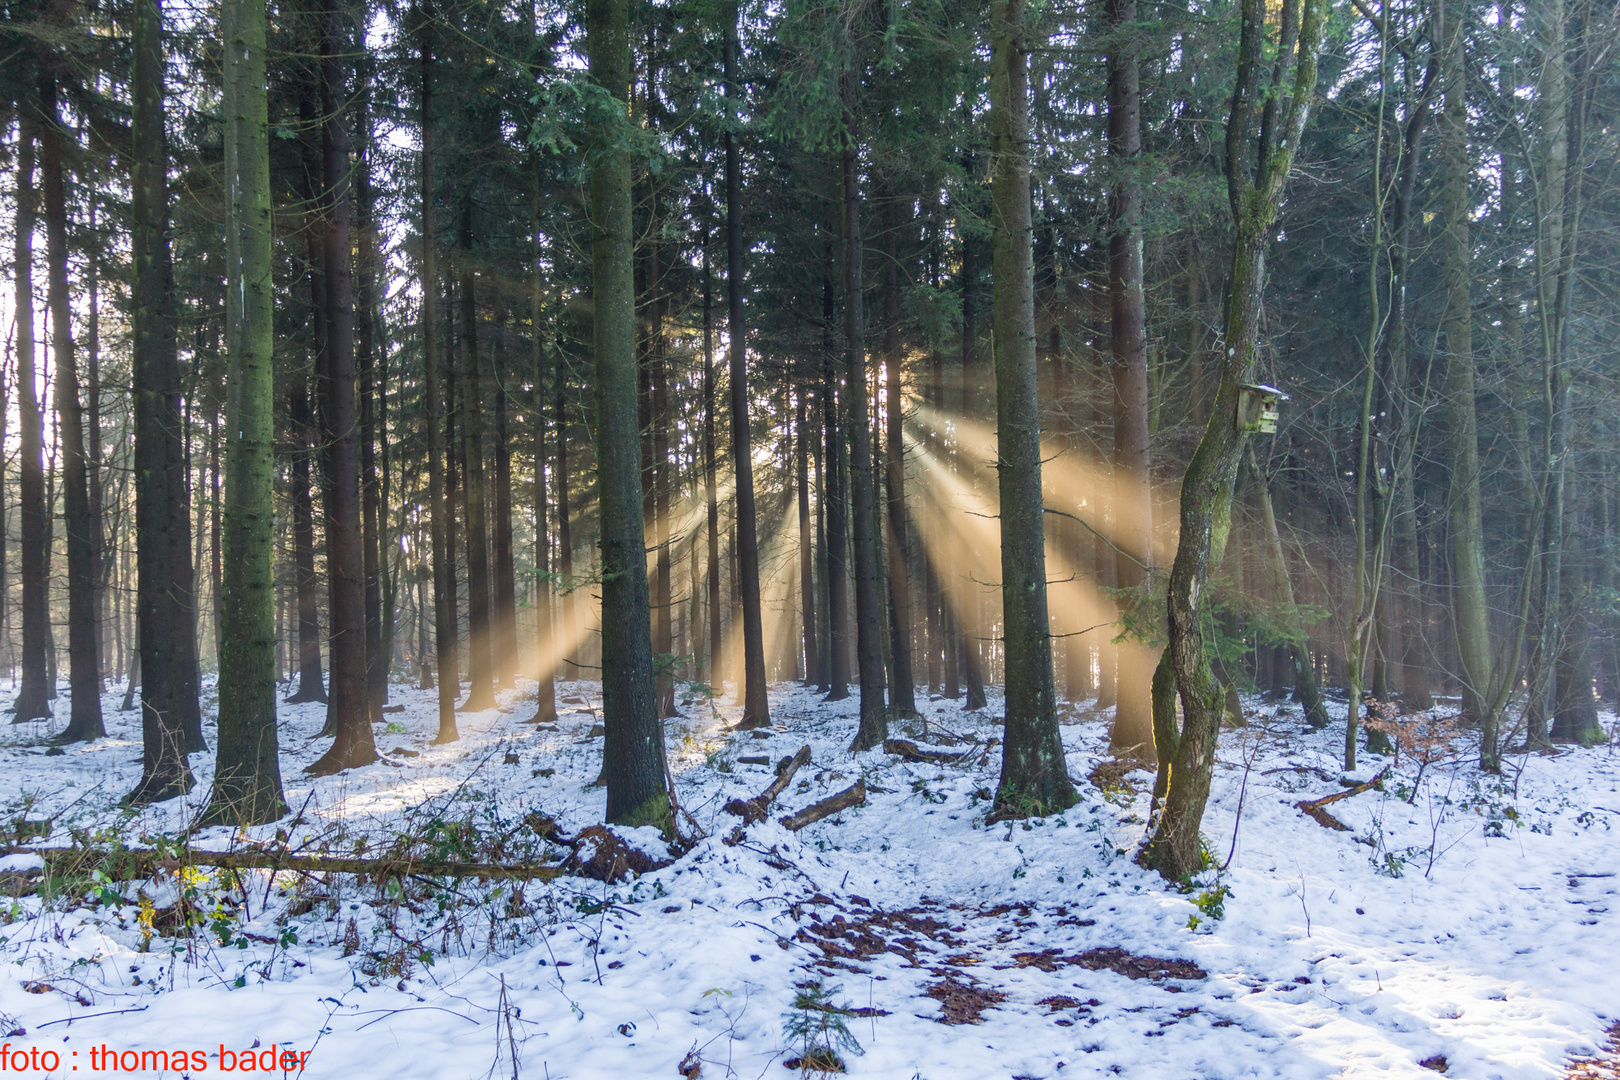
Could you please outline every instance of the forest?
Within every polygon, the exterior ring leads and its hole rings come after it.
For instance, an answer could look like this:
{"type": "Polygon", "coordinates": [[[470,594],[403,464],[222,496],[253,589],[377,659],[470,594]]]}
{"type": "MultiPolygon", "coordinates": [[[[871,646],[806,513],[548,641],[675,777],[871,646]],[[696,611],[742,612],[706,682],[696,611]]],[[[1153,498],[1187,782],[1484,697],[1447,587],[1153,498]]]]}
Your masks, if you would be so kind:
{"type": "Polygon", "coordinates": [[[0,0],[0,663],[2,955],[0,1022],[35,1070],[207,1071],[267,1046],[312,1075],[752,1076],[1033,1077],[1620,1076],[1616,896],[1620,581],[1620,5],[1603,0],[773,0],[0,0]]]}

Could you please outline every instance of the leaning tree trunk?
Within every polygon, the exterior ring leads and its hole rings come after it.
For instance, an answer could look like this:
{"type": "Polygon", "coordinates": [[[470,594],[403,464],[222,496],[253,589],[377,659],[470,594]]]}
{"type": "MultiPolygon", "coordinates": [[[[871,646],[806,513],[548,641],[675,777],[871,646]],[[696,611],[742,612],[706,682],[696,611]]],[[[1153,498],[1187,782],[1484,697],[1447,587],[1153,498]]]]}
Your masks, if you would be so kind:
{"type": "Polygon", "coordinates": [[[266,0],[227,0],[221,12],[225,83],[227,208],[226,372],[228,441],[225,466],[228,473],[222,535],[218,734],[214,790],[203,823],[258,826],[286,814],[279,764],[276,718],[273,534],[274,440],[272,226],[267,95],[265,85],[266,0]]]}
{"type": "Polygon", "coordinates": [[[1040,407],[1035,339],[1031,201],[1028,30],[1024,0],[992,0],[990,22],[992,40],[990,95],[994,349],[996,378],[1003,615],[1005,642],[1005,744],[995,812],[1005,818],[1060,812],[1078,799],[1068,772],[1057,720],[1047,601],[1041,469],[1040,407]]]}
{"type": "MultiPolygon", "coordinates": [[[[591,175],[592,290],[596,379],[599,517],[602,560],[602,675],[605,736],[603,774],[607,789],[606,819],[614,824],[672,826],[661,724],[657,716],[641,492],[638,440],[632,160],[620,125],[626,123],[622,109],[601,112],[592,135],[598,152],[591,175]]],[[[590,76],[603,93],[624,104],[632,76],[628,0],[587,0],[587,42],[590,76]]]]}
{"type": "Polygon", "coordinates": [[[1286,180],[1314,98],[1326,0],[1283,0],[1273,82],[1261,121],[1258,147],[1251,147],[1250,131],[1261,92],[1261,72],[1267,36],[1264,0],[1242,0],[1242,27],[1235,88],[1226,131],[1226,173],[1235,229],[1223,332],[1224,358],[1209,421],[1182,481],[1179,542],[1168,585],[1167,605],[1169,644],[1154,680],[1154,716],[1160,775],[1155,789],[1164,793],[1156,829],[1143,854],[1144,862],[1170,880],[1183,880],[1204,869],[1206,859],[1198,833],[1209,792],[1225,693],[1212,674],[1202,628],[1208,569],[1224,555],[1236,477],[1247,436],[1241,386],[1251,381],[1257,349],[1266,252],[1286,180]],[[1172,687],[1180,699],[1183,720],[1177,730],[1172,687]]]}
{"type": "Polygon", "coordinates": [[[323,182],[326,215],[324,232],[327,327],[326,370],[327,551],[331,641],[331,684],[328,703],[328,726],[335,735],[333,746],[307,770],[313,775],[328,774],[376,761],[372,730],[373,710],[366,683],[365,619],[354,335],[354,309],[346,96],[341,65],[345,39],[345,14],[337,0],[324,0],[321,51],[323,182]]]}
{"type": "Polygon", "coordinates": [[[132,36],[131,235],[132,388],[135,437],[137,631],[141,685],[143,752],[141,779],[126,800],[133,806],[159,802],[189,791],[193,784],[184,749],[185,732],[174,706],[175,643],[170,597],[170,508],[164,372],[173,363],[172,284],[168,239],[167,151],[164,129],[162,13],[158,0],[141,0],[135,5],[132,36]]]}
{"type": "Polygon", "coordinates": [[[38,398],[35,348],[32,267],[38,196],[34,183],[35,140],[39,126],[31,108],[25,107],[19,126],[15,236],[15,308],[17,375],[20,418],[19,476],[21,525],[22,629],[22,682],[14,703],[14,724],[52,716],[49,700],[55,695],[48,674],[46,653],[48,632],[46,553],[48,519],[45,504],[43,460],[43,419],[38,398]]]}
{"type": "Polygon", "coordinates": [[[80,403],[68,282],[67,209],[63,171],[63,135],[57,106],[55,81],[47,77],[42,86],[41,156],[47,227],[48,299],[51,315],[56,375],[55,399],[59,420],[59,441],[63,459],[63,494],[68,564],[68,619],[71,703],[70,722],[60,738],[62,742],[91,741],[106,734],[102,716],[96,601],[98,571],[95,540],[100,525],[92,516],[82,408],[80,403]]]}

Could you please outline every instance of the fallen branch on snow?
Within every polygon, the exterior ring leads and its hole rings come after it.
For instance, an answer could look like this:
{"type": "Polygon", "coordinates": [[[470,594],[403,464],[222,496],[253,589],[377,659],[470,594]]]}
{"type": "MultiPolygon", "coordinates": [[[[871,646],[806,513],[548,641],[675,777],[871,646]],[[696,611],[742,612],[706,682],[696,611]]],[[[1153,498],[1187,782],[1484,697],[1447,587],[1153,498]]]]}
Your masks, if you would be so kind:
{"type": "Polygon", "coordinates": [[[805,744],[787,764],[779,776],[757,796],[746,800],[734,799],[725,804],[724,811],[743,818],[744,824],[751,824],[764,820],[771,804],[790,783],[798,770],[811,760],[811,747],[805,744]]]}
{"type": "Polygon", "coordinates": [[[1349,827],[1324,809],[1328,805],[1375,788],[1380,788],[1390,770],[1387,766],[1371,780],[1357,784],[1345,790],[1319,799],[1301,801],[1294,804],[1302,811],[1325,827],[1338,831],[1351,831],[1349,827]]]}
{"type": "Polygon", "coordinates": [[[797,831],[809,825],[846,809],[864,804],[866,799],[866,786],[863,778],[853,786],[811,805],[794,814],[779,818],[781,824],[791,831],[797,831]]]}

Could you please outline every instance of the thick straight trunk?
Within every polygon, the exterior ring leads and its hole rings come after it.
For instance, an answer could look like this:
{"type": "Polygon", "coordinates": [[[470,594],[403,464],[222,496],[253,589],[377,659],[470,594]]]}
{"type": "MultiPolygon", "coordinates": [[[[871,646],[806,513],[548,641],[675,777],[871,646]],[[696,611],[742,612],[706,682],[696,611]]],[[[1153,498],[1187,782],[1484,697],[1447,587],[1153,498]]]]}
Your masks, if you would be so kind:
{"type": "MultiPolygon", "coordinates": [[[[86,402],[90,513],[94,528],[91,539],[98,573],[95,590],[99,666],[103,679],[115,678],[121,666],[115,652],[116,620],[108,610],[112,576],[116,559],[106,557],[106,529],[101,422],[102,413],[100,363],[99,300],[100,255],[93,247],[88,260],[88,309],[86,347],[86,402]]],[[[92,232],[97,228],[96,202],[92,199],[89,208],[89,225],[92,232]]],[[[4,576],[0,573],[0,593],[5,590],[4,576]]],[[[5,408],[4,393],[0,389],[0,408],[5,408]]],[[[0,626],[4,623],[3,604],[0,604],[0,626]]],[[[0,501],[0,520],[4,520],[4,506],[0,501]]],[[[4,562],[4,549],[0,545],[0,563],[4,562]]],[[[5,441],[0,431],[0,446],[5,441]]]]}
{"type": "Polygon", "coordinates": [[[489,553],[489,527],[484,468],[483,393],[478,341],[476,279],[471,263],[471,201],[464,203],[459,256],[462,261],[459,277],[461,320],[459,387],[461,396],[464,498],[466,510],[466,557],[468,598],[467,668],[470,687],[461,710],[478,711],[495,707],[492,659],[492,620],[489,553]]]}
{"type": "MultiPolygon", "coordinates": [[[[141,779],[126,800],[133,806],[158,802],[189,791],[194,782],[186,760],[185,731],[175,707],[175,643],[171,601],[168,439],[165,427],[165,369],[174,366],[172,283],[168,238],[167,152],[164,125],[162,13],[158,0],[141,0],[135,5],[132,36],[131,235],[132,388],[135,437],[134,458],[136,518],[137,633],[140,665],[143,754],[141,779]]],[[[22,413],[26,441],[29,411],[25,397],[22,413]]],[[[23,559],[29,558],[25,523],[23,559]]],[[[19,304],[19,332],[25,314],[19,304]]],[[[23,487],[25,514],[28,488],[23,487]]]]}
{"type": "MultiPolygon", "coordinates": [[[[420,63],[419,104],[421,140],[420,173],[422,244],[419,268],[422,301],[419,310],[423,357],[422,390],[419,406],[427,455],[430,548],[434,621],[434,660],[437,671],[438,730],[434,743],[452,742],[459,739],[454,708],[459,689],[454,588],[445,479],[446,456],[445,427],[438,320],[440,291],[437,264],[435,199],[433,170],[436,135],[433,114],[433,5],[425,4],[421,10],[422,19],[417,30],[420,63]]],[[[428,667],[423,656],[424,678],[428,667]]]]}
{"type": "MultiPolygon", "coordinates": [[[[1140,187],[1134,175],[1141,153],[1140,99],[1137,58],[1132,40],[1137,16],[1136,0],[1110,0],[1107,14],[1113,41],[1108,63],[1108,154],[1118,173],[1111,187],[1109,201],[1110,226],[1109,287],[1114,425],[1116,581],[1131,594],[1121,602],[1128,618],[1145,599],[1137,594],[1147,585],[1152,554],[1152,513],[1149,450],[1149,391],[1143,279],[1143,242],[1140,187]]],[[[1117,648],[1117,704],[1110,745],[1115,754],[1152,758],[1151,681],[1153,658],[1142,641],[1130,634],[1117,648]]]]}
{"type": "Polygon", "coordinates": [[[844,369],[842,375],[846,397],[843,419],[847,427],[851,489],[854,564],[856,649],[860,689],[859,726],[850,748],[861,751],[881,745],[889,732],[883,694],[884,672],[880,632],[881,618],[876,545],[875,492],[864,336],[865,326],[862,291],[862,258],[860,168],[854,104],[858,76],[853,72],[844,73],[845,145],[841,157],[844,258],[844,369]]]}
{"type": "MultiPolygon", "coordinates": [[[[592,298],[596,376],[599,517],[602,560],[602,676],[605,737],[602,775],[607,787],[606,819],[614,824],[672,826],[661,724],[657,716],[639,465],[636,393],[636,338],[632,160],[617,125],[622,119],[603,117],[592,135],[598,150],[591,176],[592,298]]],[[[623,103],[632,80],[628,0],[587,0],[587,42],[590,76],[602,92],[623,103]]]]}
{"type": "Polygon", "coordinates": [[[1025,0],[992,0],[990,102],[994,348],[997,400],[997,455],[1001,532],[1001,570],[1005,648],[1005,743],[995,811],[1006,818],[1058,812],[1077,801],[1058,729],[1047,603],[1041,467],[1040,407],[1035,337],[1030,164],[1029,90],[1025,0]]]}
{"type": "Polygon", "coordinates": [[[890,635],[892,670],[889,692],[889,712],[894,718],[917,714],[911,642],[913,629],[912,600],[908,556],[908,526],[905,497],[904,400],[900,322],[900,291],[897,243],[898,224],[894,219],[891,197],[884,233],[884,324],[883,359],[886,388],[885,487],[887,518],[887,567],[891,616],[890,635]]]}
{"type": "Polygon", "coordinates": [[[63,468],[63,497],[68,559],[68,620],[71,704],[70,722],[60,738],[62,742],[91,741],[105,735],[100,699],[101,683],[97,634],[96,585],[99,575],[95,537],[99,534],[99,523],[92,518],[82,410],[80,400],[68,282],[67,210],[63,171],[64,135],[57,110],[55,82],[47,77],[42,86],[41,154],[47,230],[48,291],[56,375],[55,394],[63,468]]]}
{"type": "Polygon", "coordinates": [[[1560,578],[1561,635],[1555,661],[1555,691],[1551,741],[1593,746],[1607,742],[1607,735],[1598,718],[1597,699],[1593,692],[1593,627],[1589,612],[1590,586],[1587,578],[1589,561],[1584,558],[1580,513],[1574,509],[1576,501],[1570,498],[1564,521],[1565,542],[1560,578]]]}
{"type": "Polygon", "coordinates": [[[350,173],[345,80],[342,65],[347,48],[346,14],[337,0],[325,0],[322,12],[321,73],[325,280],[327,322],[325,408],[327,450],[326,519],[331,671],[327,726],[336,737],[333,746],[307,770],[313,775],[327,774],[376,761],[372,730],[374,712],[367,688],[366,640],[354,335],[350,173]]]}
{"type": "MultiPolygon", "coordinates": [[[[736,524],[738,536],[738,566],[743,638],[743,713],[739,728],[762,728],[770,725],[763,638],[760,577],[748,395],[746,329],[743,312],[745,259],[742,224],[742,192],[740,150],[735,132],[728,127],[725,138],[728,338],[732,448],[736,493],[736,524]]],[[[733,117],[742,91],[735,71],[738,50],[737,21],[740,9],[733,7],[724,45],[725,91],[733,117]]]]}
{"type": "Polygon", "coordinates": [[[265,58],[267,14],[265,0],[228,0],[221,11],[225,82],[227,207],[226,387],[227,472],[222,532],[219,652],[219,705],[215,785],[203,822],[243,826],[268,823],[286,814],[278,757],[273,546],[274,431],[272,221],[265,58]]]}
{"type": "Polygon", "coordinates": [[[37,223],[38,192],[34,185],[35,143],[39,128],[29,102],[19,123],[15,233],[15,308],[17,375],[21,433],[19,452],[19,483],[22,598],[22,680],[14,704],[14,723],[53,716],[49,702],[54,696],[46,657],[48,634],[47,518],[43,457],[43,418],[37,388],[33,280],[33,234],[37,223]]]}

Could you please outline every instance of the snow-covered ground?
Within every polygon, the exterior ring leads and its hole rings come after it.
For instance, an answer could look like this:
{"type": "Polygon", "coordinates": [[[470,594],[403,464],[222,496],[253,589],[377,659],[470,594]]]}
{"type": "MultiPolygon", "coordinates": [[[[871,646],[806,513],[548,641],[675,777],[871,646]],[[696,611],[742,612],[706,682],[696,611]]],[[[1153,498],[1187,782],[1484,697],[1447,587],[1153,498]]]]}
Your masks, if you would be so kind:
{"type": "MultiPolygon", "coordinates": [[[[72,903],[2,899],[0,1006],[12,1070],[55,1050],[59,1074],[111,1071],[102,1050],[204,1053],[166,1076],[244,1069],[241,1050],[306,1052],[306,1077],[779,1077],[805,1047],[788,1033],[831,1020],[854,1040],[840,1051],[851,1075],[907,1079],[1119,1076],[1158,1079],[1428,1076],[1433,1068],[1476,1079],[1562,1077],[1571,1056],[1595,1053],[1620,1013],[1620,759],[1613,746],[1512,759],[1504,778],[1481,776],[1466,745],[1413,788],[1416,765],[1402,761],[1385,785],[1329,807],[1350,831],[1330,831],[1293,804],[1338,791],[1342,724],[1309,734],[1295,713],[1252,701],[1252,725],[1224,732],[1205,836],[1222,873],[1213,874],[1185,894],[1132,862],[1146,824],[1150,775],[1106,770],[1106,717],[1071,709],[1062,731],[1082,800],[1062,816],[986,825],[999,762],[992,717],[935,700],[903,739],[970,754],[966,764],[909,764],[882,751],[848,754],[856,709],[783,684],[772,691],[774,729],[766,738],[724,730],[735,710],[693,699],[666,730],[679,801],[708,835],[671,866],[617,885],[571,876],[523,885],[407,879],[404,886],[245,871],[239,888],[218,872],[179,882],[208,920],[191,934],[165,923],[176,882],[147,882],[156,932],[145,941],[136,883],[99,885],[72,903]],[[737,843],[725,801],[763,790],[777,761],[808,743],[813,756],[767,818],[737,843]],[[775,820],[863,778],[868,803],[793,834],[775,820]],[[848,1012],[793,1009],[804,993],[848,1012]]],[[[522,725],[534,709],[519,690],[502,696],[507,709],[461,716],[462,742],[436,747],[433,694],[399,686],[376,741],[390,761],[315,781],[300,771],[323,751],[321,706],[283,706],[282,747],[294,849],[376,853],[405,833],[447,858],[516,857],[548,850],[523,819],[537,810],[570,834],[601,820],[599,686],[566,683],[557,731],[522,725]]],[[[139,842],[179,832],[207,794],[212,755],[192,758],[199,785],[188,799],[132,813],[116,805],[138,778],[139,724],[112,693],[103,702],[112,738],[46,755],[59,721],[0,728],[0,821],[51,819],[53,844],[82,829],[139,842]]],[[[243,836],[207,829],[191,842],[210,849],[274,839],[274,825],[243,836]]],[[[1390,763],[1366,755],[1364,777],[1390,763]]]]}

